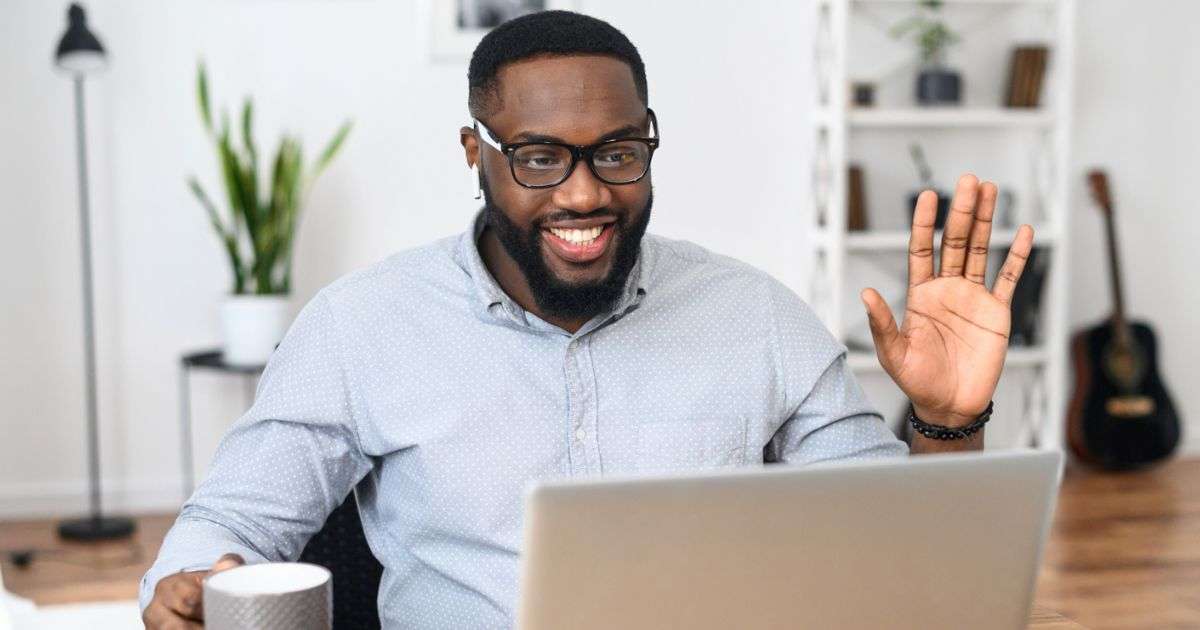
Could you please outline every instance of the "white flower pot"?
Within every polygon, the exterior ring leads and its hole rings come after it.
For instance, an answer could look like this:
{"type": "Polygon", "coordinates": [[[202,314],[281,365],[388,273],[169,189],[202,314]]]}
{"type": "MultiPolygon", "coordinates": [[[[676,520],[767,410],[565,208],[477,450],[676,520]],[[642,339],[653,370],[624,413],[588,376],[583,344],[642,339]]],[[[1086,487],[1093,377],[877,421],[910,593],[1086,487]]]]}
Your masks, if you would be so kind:
{"type": "Polygon", "coordinates": [[[258,366],[266,364],[278,342],[282,340],[290,323],[290,298],[283,295],[234,295],[227,298],[221,306],[221,324],[224,343],[223,352],[226,363],[238,366],[258,366]]]}

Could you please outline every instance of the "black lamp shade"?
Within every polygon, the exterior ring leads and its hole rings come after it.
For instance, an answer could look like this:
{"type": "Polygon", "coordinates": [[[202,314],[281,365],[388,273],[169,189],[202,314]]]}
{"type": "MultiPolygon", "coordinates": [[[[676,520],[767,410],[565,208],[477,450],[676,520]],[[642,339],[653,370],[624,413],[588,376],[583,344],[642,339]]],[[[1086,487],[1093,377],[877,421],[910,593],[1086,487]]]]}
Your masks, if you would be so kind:
{"type": "Polygon", "coordinates": [[[88,29],[84,9],[78,4],[72,3],[68,11],[68,26],[58,45],[55,55],[55,62],[58,67],[77,74],[85,74],[102,69],[105,65],[105,52],[98,38],[88,29]]]}

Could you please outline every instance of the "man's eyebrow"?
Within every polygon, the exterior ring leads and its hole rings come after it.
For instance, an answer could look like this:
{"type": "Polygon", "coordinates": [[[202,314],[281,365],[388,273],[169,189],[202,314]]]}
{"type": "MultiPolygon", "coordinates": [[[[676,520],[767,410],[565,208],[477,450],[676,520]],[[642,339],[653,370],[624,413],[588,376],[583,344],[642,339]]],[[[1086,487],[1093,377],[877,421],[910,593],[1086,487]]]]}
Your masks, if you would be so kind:
{"type": "MultiPolygon", "coordinates": [[[[534,133],[536,132],[520,132],[513,136],[513,142],[545,142],[554,143],[571,144],[556,136],[534,133]]],[[[639,135],[643,132],[640,127],[636,125],[627,125],[608,132],[600,136],[597,142],[601,142],[612,139],[639,135]]]]}

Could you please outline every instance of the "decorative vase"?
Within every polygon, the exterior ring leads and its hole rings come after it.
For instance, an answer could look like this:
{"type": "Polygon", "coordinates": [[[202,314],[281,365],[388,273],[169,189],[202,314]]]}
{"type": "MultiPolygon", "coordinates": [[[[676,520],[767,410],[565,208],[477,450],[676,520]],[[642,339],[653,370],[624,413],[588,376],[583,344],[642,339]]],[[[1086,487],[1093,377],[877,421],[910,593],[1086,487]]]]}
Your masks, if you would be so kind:
{"type": "Polygon", "coordinates": [[[916,85],[916,94],[917,102],[922,105],[955,105],[960,102],[961,90],[961,78],[959,73],[939,65],[925,67],[918,75],[916,85]]]}
{"type": "Polygon", "coordinates": [[[223,354],[226,363],[236,366],[261,366],[266,364],[275,348],[286,332],[290,320],[289,313],[290,301],[288,295],[230,295],[221,306],[221,324],[224,343],[223,354]]]}

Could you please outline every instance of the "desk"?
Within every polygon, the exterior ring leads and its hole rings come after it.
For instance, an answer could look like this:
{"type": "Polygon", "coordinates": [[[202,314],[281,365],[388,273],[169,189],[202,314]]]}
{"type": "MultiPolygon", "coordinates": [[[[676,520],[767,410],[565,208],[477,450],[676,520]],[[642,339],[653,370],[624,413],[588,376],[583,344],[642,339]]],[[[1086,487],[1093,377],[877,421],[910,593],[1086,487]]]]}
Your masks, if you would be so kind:
{"type": "Polygon", "coordinates": [[[1200,628],[1200,458],[1175,459],[1144,470],[1112,473],[1072,465],[1066,470],[1038,583],[1035,605],[1058,612],[1092,630],[1140,630],[1150,628],[1200,628]]]}
{"type": "MultiPolygon", "coordinates": [[[[1148,470],[1118,474],[1072,468],[1065,474],[1028,628],[1035,630],[1139,630],[1147,628],[1200,628],[1200,484],[1200,458],[1174,460],[1148,470]]],[[[40,562],[22,570],[12,565],[7,555],[0,555],[7,587],[13,592],[42,604],[129,599],[136,598],[139,578],[148,569],[175,514],[138,517],[134,543],[140,549],[137,563],[114,567],[105,562],[87,563],[40,562]]],[[[80,549],[82,545],[56,539],[53,519],[40,520],[0,522],[0,545],[4,549],[80,549]]],[[[128,543],[121,541],[87,546],[85,552],[102,561],[116,555],[128,555],[128,543]]]]}
{"type": "Polygon", "coordinates": [[[1057,613],[1045,608],[1035,605],[1031,613],[1028,628],[1031,630],[1085,630],[1084,627],[1068,619],[1057,613]]]}

